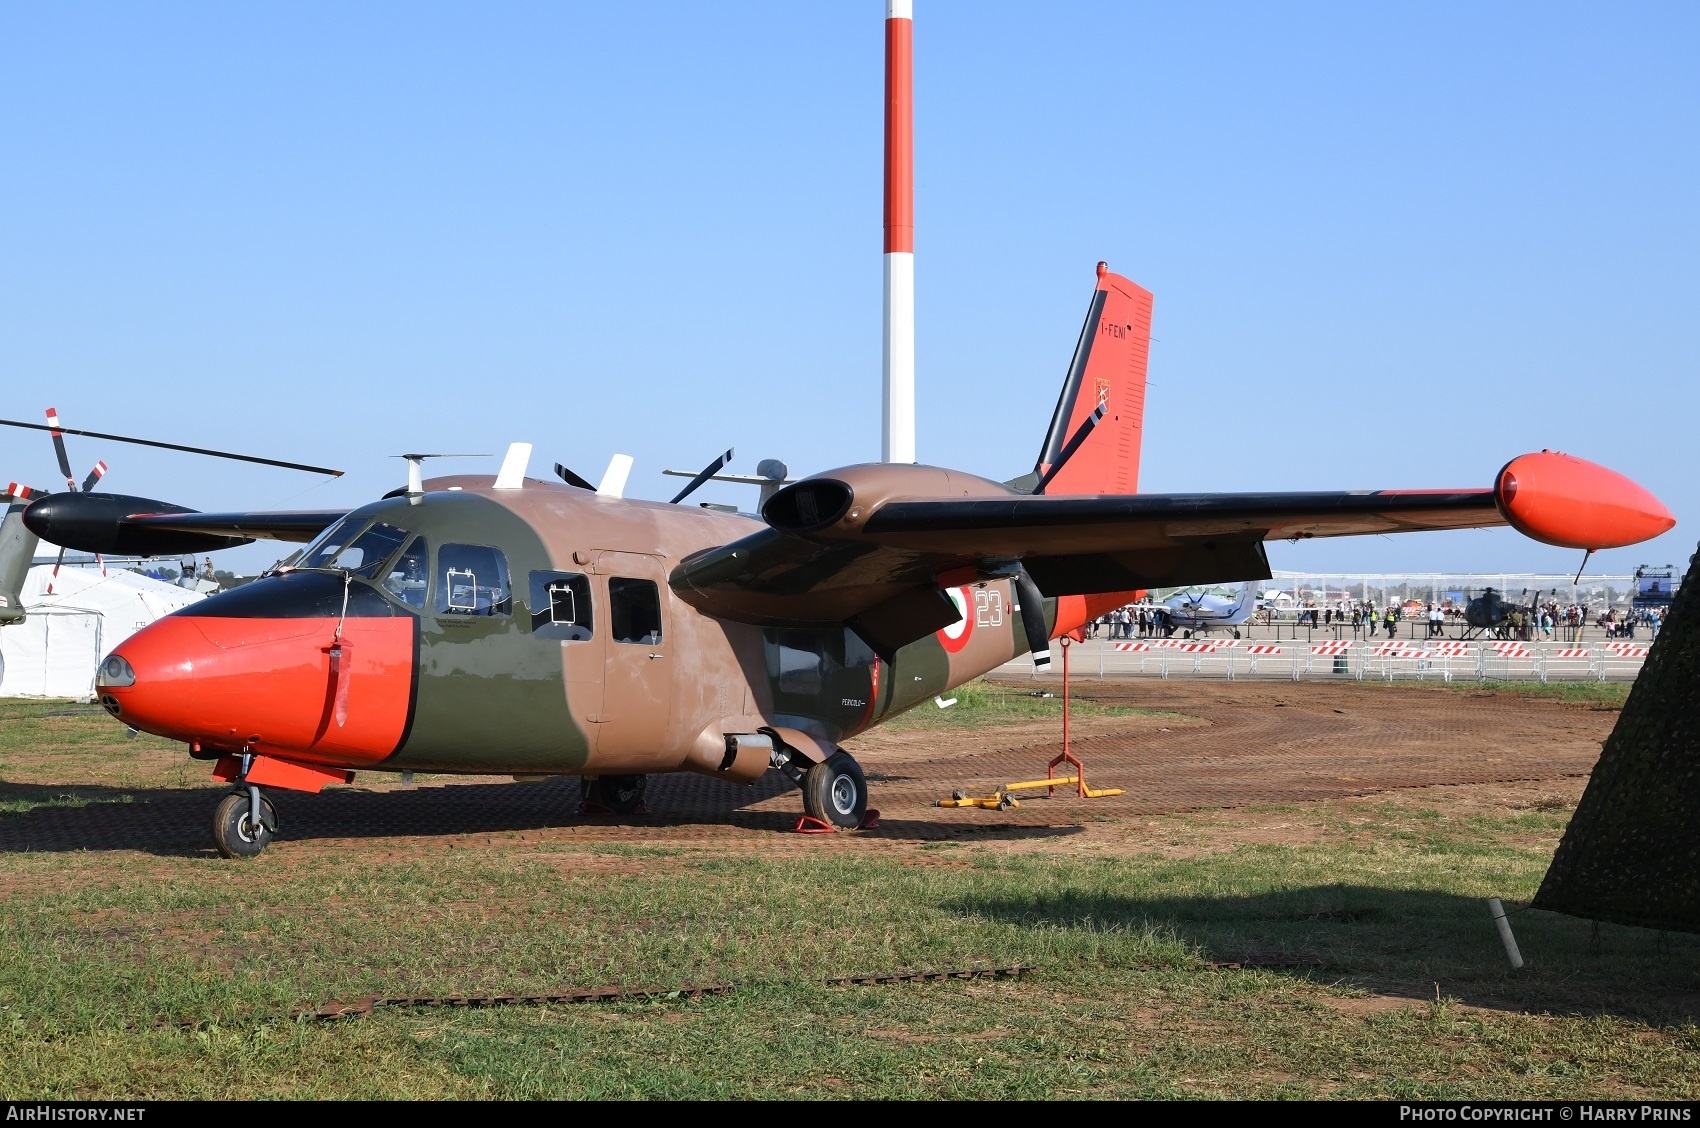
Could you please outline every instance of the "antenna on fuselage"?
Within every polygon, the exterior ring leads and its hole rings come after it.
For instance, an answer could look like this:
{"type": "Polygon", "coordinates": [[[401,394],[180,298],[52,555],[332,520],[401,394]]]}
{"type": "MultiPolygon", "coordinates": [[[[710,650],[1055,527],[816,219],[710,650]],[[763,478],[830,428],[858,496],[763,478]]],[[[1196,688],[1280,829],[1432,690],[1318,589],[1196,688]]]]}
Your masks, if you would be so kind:
{"type": "Polygon", "coordinates": [[[596,490],[597,495],[616,499],[622,498],[634,461],[631,456],[617,453],[613,455],[596,490]]]}
{"type": "Polygon", "coordinates": [[[531,443],[515,442],[510,444],[496,478],[492,484],[492,489],[515,490],[523,488],[526,471],[533,448],[531,443]]]}
{"type": "Polygon", "coordinates": [[[459,458],[490,457],[486,454],[411,453],[394,456],[405,460],[408,464],[408,479],[406,494],[411,504],[417,505],[423,494],[423,461],[429,458],[459,458]]]}
{"type": "Polygon", "coordinates": [[[561,463],[554,463],[555,474],[570,486],[594,492],[600,496],[618,499],[623,498],[623,493],[634,461],[630,455],[614,454],[599,483],[594,485],[561,463]]]}

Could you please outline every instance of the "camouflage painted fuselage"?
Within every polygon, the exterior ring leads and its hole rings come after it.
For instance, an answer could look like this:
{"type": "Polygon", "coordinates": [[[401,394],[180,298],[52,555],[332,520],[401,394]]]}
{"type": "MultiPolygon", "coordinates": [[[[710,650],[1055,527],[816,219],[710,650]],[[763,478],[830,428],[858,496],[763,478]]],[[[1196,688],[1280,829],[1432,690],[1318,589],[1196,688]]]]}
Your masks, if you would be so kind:
{"type": "Polygon", "coordinates": [[[760,530],[760,522],[708,510],[605,497],[552,483],[528,481],[523,489],[493,490],[487,478],[433,479],[422,498],[392,497],[351,513],[349,538],[364,524],[382,522],[428,544],[431,578],[412,603],[379,581],[326,570],[284,571],[206,601],[142,630],[116,651],[134,669],[134,685],[101,685],[103,703],[130,725],[195,745],[201,755],[246,752],[325,767],[503,774],[612,774],[691,770],[747,781],[767,765],[728,762],[726,735],[777,730],[814,758],[850,736],[1006,662],[1022,648],[1013,592],[1007,580],[976,581],[950,590],[963,621],[900,648],[887,662],[847,627],[758,626],[705,615],[674,594],[668,579],[682,558],[760,530]],[[505,563],[511,601],[502,609],[445,607],[447,545],[495,548],[505,563]],[[659,631],[625,642],[615,629],[612,587],[635,581],[651,582],[659,597],[659,631]],[[537,576],[588,585],[588,608],[577,609],[585,628],[569,639],[542,628],[550,609],[539,605],[537,576]]]}

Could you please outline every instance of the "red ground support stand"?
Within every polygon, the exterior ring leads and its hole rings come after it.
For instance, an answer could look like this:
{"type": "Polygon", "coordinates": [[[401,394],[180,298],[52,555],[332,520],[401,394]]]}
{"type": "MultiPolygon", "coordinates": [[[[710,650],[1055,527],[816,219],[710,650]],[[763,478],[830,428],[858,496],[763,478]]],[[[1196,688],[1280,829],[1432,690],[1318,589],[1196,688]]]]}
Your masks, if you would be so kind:
{"type": "MultiPolygon", "coordinates": [[[[1066,761],[1075,765],[1078,797],[1085,797],[1084,770],[1083,763],[1070,751],[1070,671],[1069,660],[1072,638],[1070,634],[1064,634],[1059,640],[1062,650],[1063,694],[1063,751],[1047,766],[1047,778],[1054,778],[1056,766],[1066,761]]],[[[1047,789],[1047,797],[1054,797],[1054,787],[1047,789]]]]}
{"type": "MultiPolygon", "coordinates": [[[[1077,797],[1085,798],[1084,771],[1083,763],[1067,749],[1065,739],[1065,749],[1058,756],[1049,762],[1047,773],[1047,778],[1054,778],[1056,767],[1065,762],[1072,764],[1076,769],[1075,775],[1077,790],[1077,797]]],[[[1047,797],[1054,795],[1054,787],[1047,789],[1047,797]]]]}

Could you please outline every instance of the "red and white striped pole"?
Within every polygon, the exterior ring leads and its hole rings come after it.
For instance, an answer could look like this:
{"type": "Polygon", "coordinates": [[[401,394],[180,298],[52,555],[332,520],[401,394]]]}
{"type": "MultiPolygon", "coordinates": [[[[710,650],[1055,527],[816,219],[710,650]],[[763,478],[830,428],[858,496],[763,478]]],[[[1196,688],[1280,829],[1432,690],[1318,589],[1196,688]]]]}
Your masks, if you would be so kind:
{"type": "Polygon", "coordinates": [[[912,0],[887,0],[885,107],[884,258],[883,409],[882,460],[891,464],[916,462],[914,388],[915,373],[913,151],[912,0]]]}

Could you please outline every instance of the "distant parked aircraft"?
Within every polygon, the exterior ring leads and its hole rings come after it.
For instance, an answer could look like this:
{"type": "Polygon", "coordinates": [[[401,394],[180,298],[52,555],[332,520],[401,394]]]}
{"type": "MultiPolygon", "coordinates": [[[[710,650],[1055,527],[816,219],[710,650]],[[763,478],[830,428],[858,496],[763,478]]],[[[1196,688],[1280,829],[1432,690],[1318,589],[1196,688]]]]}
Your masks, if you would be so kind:
{"type": "Polygon", "coordinates": [[[1164,603],[1169,621],[1174,627],[1183,631],[1185,637],[1217,631],[1232,631],[1234,638],[1240,637],[1239,626],[1249,620],[1258,607],[1255,585],[1251,581],[1239,585],[1238,595],[1233,597],[1203,593],[1184,592],[1171,598],[1164,603]]]}

